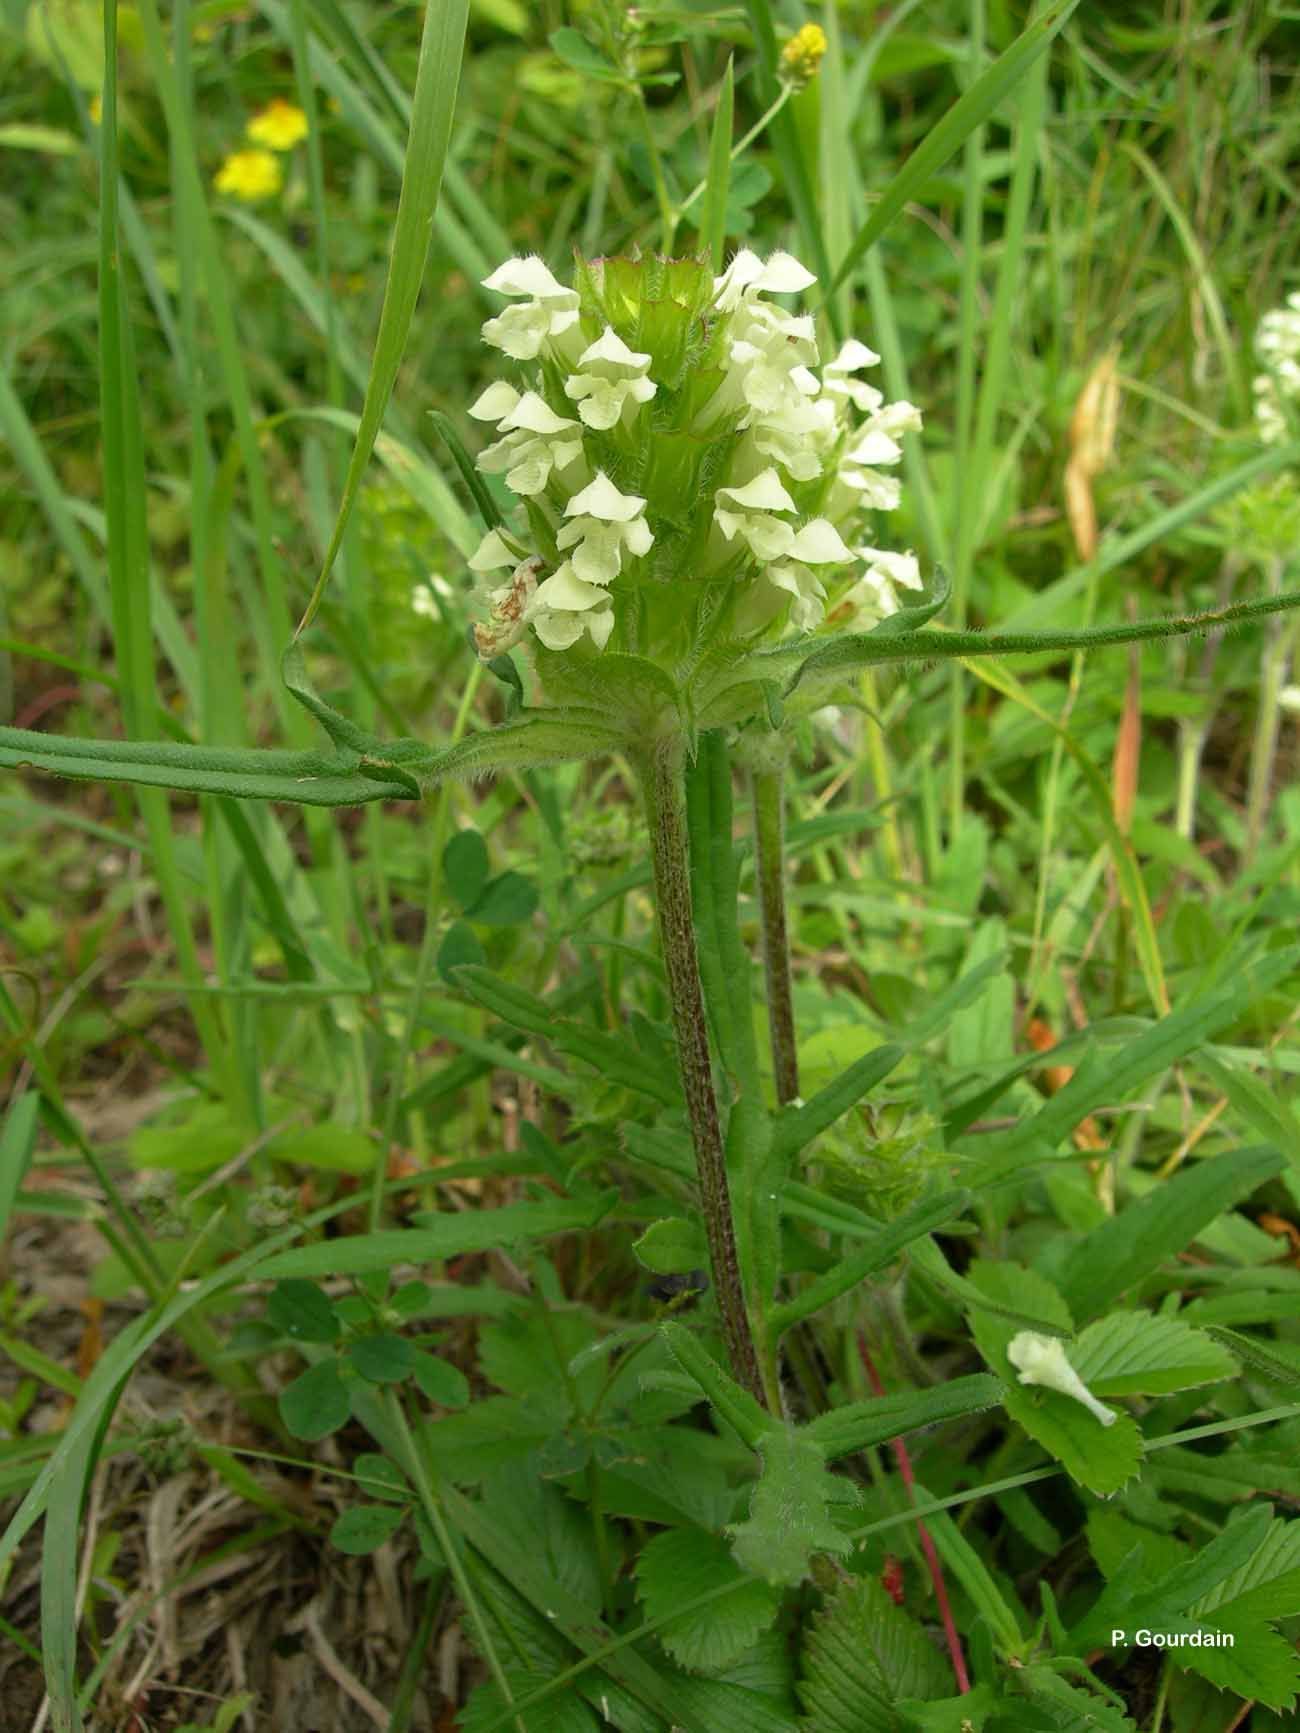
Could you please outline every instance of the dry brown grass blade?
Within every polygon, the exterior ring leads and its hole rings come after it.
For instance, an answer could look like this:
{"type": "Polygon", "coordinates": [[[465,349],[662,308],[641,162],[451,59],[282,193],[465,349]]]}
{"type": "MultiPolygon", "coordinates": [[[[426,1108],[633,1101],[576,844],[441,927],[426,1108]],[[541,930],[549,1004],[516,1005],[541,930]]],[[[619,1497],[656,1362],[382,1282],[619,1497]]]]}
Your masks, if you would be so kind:
{"type": "Polygon", "coordinates": [[[1079,395],[1070,425],[1071,454],[1063,476],[1067,515],[1080,560],[1085,563],[1095,557],[1099,539],[1098,524],[1092,482],[1111,459],[1118,419],[1119,391],[1117,371],[1119,352],[1113,348],[1098,361],[1079,395]]]}

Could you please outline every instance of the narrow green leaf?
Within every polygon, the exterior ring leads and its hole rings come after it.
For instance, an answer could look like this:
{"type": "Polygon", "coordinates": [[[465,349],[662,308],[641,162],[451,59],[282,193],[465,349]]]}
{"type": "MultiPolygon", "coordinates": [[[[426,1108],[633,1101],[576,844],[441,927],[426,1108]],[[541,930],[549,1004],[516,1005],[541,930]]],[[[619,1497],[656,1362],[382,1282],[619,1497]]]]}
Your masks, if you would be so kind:
{"type": "Polygon", "coordinates": [[[436,210],[455,109],[470,0],[427,0],[418,62],[410,131],[395,226],[390,265],[370,378],[340,506],[320,574],[298,629],[309,626],[320,606],[328,579],[342,542],[395,381],[419,295],[433,217],[436,210]]]}
{"type": "Polygon", "coordinates": [[[466,450],[450,417],[437,409],[429,413],[436,430],[446,445],[481,518],[485,530],[497,529],[503,524],[503,518],[483,478],[466,450]]]}
{"type": "Polygon", "coordinates": [[[1057,36],[1079,4],[1079,0],[1068,0],[1045,11],[964,93],[915,150],[885,190],[855,238],[828,287],[836,288],[940,167],[958,151],[972,131],[987,120],[1057,36]]]}
{"type": "Polygon", "coordinates": [[[31,1159],[37,1134],[40,1097],[34,1090],[27,1090],[10,1101],[0,1133],[0,1246],[4,1241],[10,1216],[31,1159]]]}
{"type": "Polygon", "coordinates": [[[997,1378],[981,1374],[952,1379],[930,1391],[897,1393],[839,1407],[814,1419],[804,1429],[824,1450],[828,1461],[875,1446],[938,1423],[992,1407],[1002,1400],[1003,1388],[997,1378]]]}
{"type": "Polygon", "coordinates": [[[784,1161],[801,1151],[848,1112],[905,1057],[905,1047],[891,1043],[875,1049],[850,1065],[841,1075],[801,1106],[786,1109],[777,1120],[774,1130],[774,1145],[780,1159],[784,1161]]]}
{"type": "Polygon", "coordinates": [[[557,1200],[541,1204],[516,1203],[498,1209],[450,1214],[443,1218],[420,1218],[430,1224],[402,1230],[389,1230],[328,1241],[275,1254],[261,1267],[260,1274],[267,1278],[351,1275],[392,1268],[395,1264],[440,1262],[466,1252],[509,1246],[536,1238],[593,1227],[617,1201],[617,1192],[606,1192],[597,1199],[576,1203],[557,1200]]]}
{"type": "Polygon", "coordinates": [[[1061,1273],[1061,1286],[1076,1316],[1086,1317],[1100,1312],[1191,1243],[1203,1229],[1282,1170],[1286,1159],[1272,1147],[1234,1150],[1182,1170],[1078,1240],[1066,1260],[1061,1273]]]}
{"type": "Polygon", "coordinates": [[[721,275],[725,262],[727,202],[730,184],[731,155],[734,120],[734,59],[729,57],[715,110],[711,134],[708,175],[700,221],[700,238],[711,259],[714,273],[721,275]]]}
{"type": "Polygon", "coordinates": [[[971,1193],[957,1189],[918,1203],[823,1274],[817,1277],[790,1300],[774,1308],[768,1318],[769,1340],[774,1343],[794,1324],[822,1309],[898,1257],[908,1246],[960,1215],[970,1205],[971,1193]]]}
{"type": "Polygon", "coordinates": [[[748,1446],[757,1448],[760,1440],[772,1425],[772,1418],[758,1402],[730,1378],[691,1332],[679,1324],[668,1322],[660,1326],[661,1332],[676,1360],[695,1381],[716,1411],[748,1446]]]}

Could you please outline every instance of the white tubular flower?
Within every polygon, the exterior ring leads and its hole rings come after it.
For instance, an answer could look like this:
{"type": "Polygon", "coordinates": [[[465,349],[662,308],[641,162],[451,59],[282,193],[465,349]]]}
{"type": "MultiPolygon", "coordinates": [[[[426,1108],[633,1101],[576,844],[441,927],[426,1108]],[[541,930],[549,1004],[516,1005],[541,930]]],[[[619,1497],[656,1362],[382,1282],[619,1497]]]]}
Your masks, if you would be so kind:
{"type": "MultiPolygon", "coordinates": [[[[553,470],[565,468],[583,453],[578,422],[558,416],[538,393],[530,391],[518,397],[498,423],[498,431],[506,435],[481,453],[476,464],[485,473],[505,473],[507,486],[520,496],[531,497],[544,492],[553,470]]],[[[491,387],[475,407],[490,395],[491,387]]]]}
{"type": "Polygon", "coordinates": [[[824,365],[822,376],[822,391],[834,398],[845,399],[863,414],[870,414],[879,408],[883,401],[883,394],[874,387],[851,376],[865,367],[877,365],[881,357],[857,339],[849,339],[843,345],[834,359],[824,365]]]}
{"type": "Polygon", "coordinates": [[[579,415],[584,423],[597,431],[612,428],[623,416],[627,403],[636,407],[654,397],[658,388],[646,375],[652,356],[631,350],[608,325],[602,336],[584,350],[578,359],[579,371],[565,380],[565,394],[579,405],[579,415]]]}
{"type": "Polygon", "coordinates": [[[1082,1404],[1104,1426],[1111,1426],[1118,1414],[1094,1397],[1070,1364],[1061,1340],[1025,1330],[1013,1338],[1007,1348],[1008,1359],[1017,1370],[1020,1383],[1040,1385],[1057,1391],[1082,1404]]]}
{"type": "Polygon", "coordinates": [[[714,281],[714,301],[719,310],[725,312],[734,310],[743,299],[751,299],[759,293],[798,293],[815,283],[817,278],[790,254],[778,251],[764,261],[747,248],[736,254],[728,268],[714,281]]]}
{"type": "Polygon", "coordinates": [[[717,489],[714,521],[728,542],[739,536],[758,560],[766,562],[788,554],[795,538],[793,526],[770,514],[777,512],[795,512],[795,503],[782,484],[774,467],[768,467],[743,487],[717,489]]]}
{"type": "Polygon", "coordinates": [[[620,574],[624,550],[638,558],[647,553],[655,540],[644,515],[646,501],[638,496],[622,494],[603,472],[598,470],[592,483],[570,499],[563,512],[567,520],[556,537],[559,549],[575,548],[569,562],[577,578],[589,584],[609,584],[620,574]]]}
{"type": "Polygon", "coordinates": [[[834,526],[827,519],[811,519],[797,531],[787,551],[787,560],[769,568],[766,575],[769,584],[791,596],[790,622],[798,631],[813,630],[824,619],[826,592],[821,578],[810,568],[815,565],[834,565],[852,559],[851,551],[846,547],[834,526]]]}
{"type": "Polygon", "coordinates": [[[527,297],[523,304],[508,307],[502,314],[485,322],[482,328],[483,339],[517,360],[535,360],[549,339],[568,331],[579,319],[579,293],[560,284],[540,258],[534,255],[507,261],[482,282],[485,287],[508,296],[527,297]]]}
{"type": "Polygon", "coordinates": [[[855,610],[861,624],[874,623],[899,611],[896,587],[920,591],[923,587],[918,562],[912,553],[903,554],[866,547],[855,550],[866,563],[866,570],[844,600],[855,610]]]}
{"type": "Polygon", "coordinates": [[[540,641],[551,650],[569,649],[587,632],[598,649],[602,649],[610,636],[615,622],[609,594],[602,586],[584,581],[577,576],[571,564],[567,561],[538,587],[529,617],[540,641]]]}

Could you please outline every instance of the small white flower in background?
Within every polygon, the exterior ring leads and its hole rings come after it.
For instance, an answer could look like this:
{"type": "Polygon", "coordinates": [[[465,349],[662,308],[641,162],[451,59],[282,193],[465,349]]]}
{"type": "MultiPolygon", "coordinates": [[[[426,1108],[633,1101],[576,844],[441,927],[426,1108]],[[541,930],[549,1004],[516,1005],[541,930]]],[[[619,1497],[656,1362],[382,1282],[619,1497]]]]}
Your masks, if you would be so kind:
{"type": "Polygon", "coordinates": [[[860,375],[880,359],[866,344],[851,338],[823,365],[813,317],[767,298],[802,294],[816,279],[792,254],[740,251],[716,279],[698,261],[618,258],[580,262],[570,289],[536,256],[507,261],[484,282],[515,302],[483,325],[483,339],[523,365],[517,380],[490,383],[469,410],[497,433],[476,462],[523,500],[514,522],[488,533],[468,564],[491,585],[495,573],[511,574],[487,592],[489,619],[475,630],[481,656],[497,656],[530,632],[548,650],[627,648],[675,670],[711,630],[733,633],[740,644],[814,630],[848,599],[859,622],[897,612],[896,587],[920,588],[916,558],[873,548],[869,515],[898,505],[902,437],[921,428],[921,413],[910,403],[890,403],[860,375]]]}
{"type": "Polygon", "coordinates": [[[602,337],[587,347],[578,358],[579,371],[565,381],[565,394],[579,405],[578,413],[584,423],[596,430],[609,430],[623,417],[626,405],[638,406],[656,396],[657,386],[646,375],[651,355],[632,351],[611,328],[607,327],[602,337]]]}
{"type": "Polygon", "coordinates": [[[444,617],[445,610],[439,606],[439,599],[454,606],[456,592],[446,578],[436,573],[431,573],[424,581],[415,585],[412,590],[410,600],[413,612],[422,617],[436,620],[444,617]]]}
{"type": "Polygon", "coordinates": [[[1257,431],[1263,443],[1284,443],[1291,435],[1285,405],[1300,405],[1300,290],[1289,295],[1285,306],[1266,312],[1260,320],[1255,337],[1255,352],[1268,371],[1258,375],[1253,382],[1257,431]]]}
{"type": "Polygon", "coordinates": [[[1020,1383],[1038,1385],[1055,1390],[1082,1404],[1105,1426],[1110,1426],[1118,1418],[1117,1413],[1094,1397],[1070,1364],[1061,1340],[1026,1330],[1013,1337],[1007,1348],[1008,1359],[1017,1370],[1020,1383]]]}
{"type": "Polygon", "coordinates": [[[540,258],[530,256],[508,261],[483,281],[486,288],[509,296],[527,298],[522,305],[510,306],[497,318],[487,321],[482,328],[483,339],[517,360],[535,360],[547,339],[564,333],[577,324],[579,317],[579,293],[560,284],[540,258]]]}
{"type": "Polygon", "coordinates": [[[1300,714],[1300,685],[1285,685],[1278,694],[1278,703],[1280,708],[1291,714],[1300,714]]]}

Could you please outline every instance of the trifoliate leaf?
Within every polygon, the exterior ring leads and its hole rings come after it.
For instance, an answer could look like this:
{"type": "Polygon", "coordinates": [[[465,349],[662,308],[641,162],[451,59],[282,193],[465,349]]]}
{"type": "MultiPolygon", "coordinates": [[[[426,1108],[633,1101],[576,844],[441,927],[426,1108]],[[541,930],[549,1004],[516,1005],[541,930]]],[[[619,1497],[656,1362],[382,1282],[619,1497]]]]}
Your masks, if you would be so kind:
{"type": "Polygon", "coordinates": [[[821,1552],[840,1554],[850,1551],[850,1541],[829,1519],[828,1506],[840,1491],[825,1466],[824,1452],[810,1439],[792,1428],[772,1427],[757,1444],[764,1468],[753,1492],[748,1520],[732,1529],[734,1558],[745,1572],[772,1584],[797,1585],[807,1576],[812,1555],[821,1552]]]}
{"type": "Polygon", "coordinates": [[[387,1333],[357,1337],[348,1346],[348,1357],[357,1373],[368,1382],[386,1384],[400,1382],[414,1370],[416,1362],[416,1349],[402,1337],[387,1333]]]}
{"type": "Polygon", "coordinates": [[[656,1621],[711,1589],[730,1589],[706,1607],[671,1619],[656,1630],[657,1639],[679,1664],[691,1670],[711,1672],[728,1665],[750,1649],[776,1616],[781,1601],[777,1590],[741,1572],[725,1539],[698,1528],[683,1528],[660,1533],[642,1550],[636,1568],[638,1592],[648,1619],[656,1621]]]}
{"type": "Polygon", "coordinates": [[[1177,1320],[1137,1311],[1122,1311],[1109,1314],[1086,1328],[1069,1350],[1069,1362],[1097,1398],[1162,1394],[1234,1377],[1239,1369],[1230,1352],[1205,1333],[1177,1320]]]}
{"type": "Polygon", "coordinates": [[[896,1604],[874,1578],[864,1577],[843,1588],[813,1622],[801,1654],[799,1694],[805,1712],[804,1733],[893,1733],[898,1725],[896,1706],[900,1697],[928,1702],[950,1695],[954,1684],[950,1667],[916,1622],[896,1604]]]}

